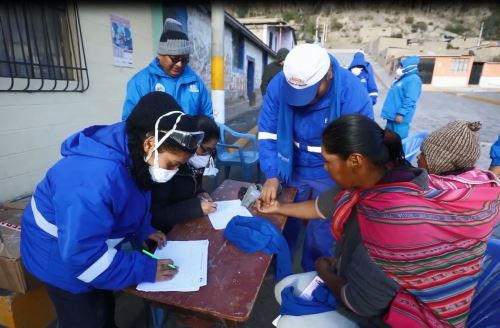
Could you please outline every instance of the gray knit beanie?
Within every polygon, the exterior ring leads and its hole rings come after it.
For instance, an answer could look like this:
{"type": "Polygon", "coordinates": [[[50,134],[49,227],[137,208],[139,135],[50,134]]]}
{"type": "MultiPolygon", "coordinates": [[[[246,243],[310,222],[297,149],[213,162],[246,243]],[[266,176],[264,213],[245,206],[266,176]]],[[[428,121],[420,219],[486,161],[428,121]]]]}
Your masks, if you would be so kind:
{"type": "Polygon", "coordinates": [[[480,156],[480,149],[479,138],[477,132],[481,127],[481,122],[470,122],[462,120],[458,120],[449,123],[445,126],[434,131],[422,142],[421,150],[424,155],[427,162],[429,174],[439,174],[447,172],[473,168],[480,156]]]}
{"type": "Polygon", "coordinates": [[[168,18],[165,20],[163,32],[160,39],[158,50],[158,55],[187,55],[191,53],[191,45],[187,36],[182,30],[182,24],[176,20],[171,18],[168,18]]]}

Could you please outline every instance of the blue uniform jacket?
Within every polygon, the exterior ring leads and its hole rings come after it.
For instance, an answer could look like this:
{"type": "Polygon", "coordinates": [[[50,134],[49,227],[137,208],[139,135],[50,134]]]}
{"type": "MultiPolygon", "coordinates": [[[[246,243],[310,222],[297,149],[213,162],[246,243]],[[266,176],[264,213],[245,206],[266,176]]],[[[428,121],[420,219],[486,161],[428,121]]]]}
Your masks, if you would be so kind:
{"type": "Polygon", "coordinates": [[[492,166],[500,166],[500,136],[499,134],[497,141],[492,146],[490,150],[490,156],[492,160],[491,165],[492,166]]]}
{"type": "MultiPolygon", "coordinates": [[[[334,85],[333,80],[327,93],[315,104],[302,107],[295,107],[287,105],[287,109],[293,111],[293,129],[294,141],[299,142],[300,148],[294,148],[293,157],[293,172],[302,177],[311,179],[328,177],[327,173],[323,168],[324,161],[320,151],[312,152],[307,150],[308,146],[317,150],[321,145],[321,134],[329,122],[331,101],[333,101],[334,88],[339,88],[340,102],[340,115],[359,113],[373,118],[373,110],[371,101],[366,91],[357,78],[349,71],[341,67],[330,54],[331,61],[334,66],[334,74],[339,74],[341,84],[334,85]]],[[[282,97],[281,87],[282,83],[286,83],[284,73],[280,71],[270,82],[260,111],[258,123],[258,131],[260,162],[261,168],[267,178],[278,178],[278,166],[276,141],[279,137],[277,133],[278,117],[281,101],[285,101],[282,97]]]]}
{"type": "Polygon", "coordinates": [[[397,115],[401,115],[403,119],[402,123],[408,124],[412,121],[416,108],[417,102],[421,94],[422,82],[418,74],[417,66],[419,62],[419,57],[415,56],[411,56],[401,61],[404,75],[394,82],[387,95],[382,110],[381,117],[384,119],[394,121],[397,115]]]}
{"type": "Polygon", "coordinates": [[[26,207],[22,219],[21,242],[21,258],[27,269],[42,281],[73,293],[80,293],[95,289],[119,289],[145,281],[154,282],[156,273],[156,261],[137,252],[125,252],[116,248],[119,242],[133,238],[142,243],[154,230],[150,225],[150,192],[140,191],[129,172],[130,160],[124,122],[108,126],[93,126],[76,133],[65,140],[61,147],[62,158],[51,167],[34,191],[31,204],[26,207]]]}
{"type": "Polygon", "coordinates": [[[361,72],[357,77],[360,81],[366,88],[369,95],[372,101],[372,104],[375,105],[377,101],[378,95],[378,88],[375,79],[376,79],[371,64],[366,61],[363,53],[357,52],[354,56],[352,61],[348,69],[350,69],[356,66],[361,66],[364,68],[361,72]]]}
{"type": "Polygon", "coordinates": [[[141,97],[153,91],[163,91],[168,93],[174,97],[184,112],[189,115],[205,115],[211,117],[213,116],[212,104],[209,93],[202,80],[187,64],[182,74],[176,78],[171,77],[165,73],[156,57],[148,66],[137,73],[128,81],[126,98],[123,106],[122,121],[126,120],[141,97]]]}

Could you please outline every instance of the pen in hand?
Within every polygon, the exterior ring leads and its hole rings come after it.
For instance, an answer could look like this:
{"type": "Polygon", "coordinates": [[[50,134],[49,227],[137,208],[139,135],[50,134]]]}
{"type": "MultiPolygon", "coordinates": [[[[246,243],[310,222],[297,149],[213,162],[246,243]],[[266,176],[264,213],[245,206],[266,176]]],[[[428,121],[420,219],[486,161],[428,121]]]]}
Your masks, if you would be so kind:
{"type": "Polygon", "coordinates": [[[157,256],[144,249],[142,249],[142,253],[143,253],[148,256],[154,259],[159,260],[161,259],[157,256]]]}
{"type": "MultiPolygon", "coordinates": [[[[162,260],[159,257],[151,253],[146,250],[142,249],[142,253],[143,253],[148,256],[152,258],[158,260],[162,260]]],[[[165,265],[167,266],[166,267],[171,270],[175,270],[179,269],[173,264],[169,263],[165,265]]]]}

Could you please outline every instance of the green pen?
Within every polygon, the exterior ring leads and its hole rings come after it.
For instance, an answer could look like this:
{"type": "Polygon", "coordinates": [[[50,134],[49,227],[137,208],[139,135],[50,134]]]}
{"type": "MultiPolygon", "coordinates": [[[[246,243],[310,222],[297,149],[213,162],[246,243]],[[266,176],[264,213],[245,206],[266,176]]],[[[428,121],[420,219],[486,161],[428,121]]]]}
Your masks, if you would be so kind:
{"type": "Polygon", "coordinates": [[[143,252],[146,256],[147,255],[152,258],[158,260],[159,260],[161,259],[157,256],[151,253],[144,249],[142,249],[142,254],[143,252]]]}
{"type": "MultiPolygon", "coordinates": [[[[161,259],[157,256],[151,253],[144,249],[142,249],[142,252],[146,255],[154,259],[159,260],[161,259]]],[[[168,262],[167,267],[172,270],[177,270],[177,267],[174,265],[168,262]]]]}

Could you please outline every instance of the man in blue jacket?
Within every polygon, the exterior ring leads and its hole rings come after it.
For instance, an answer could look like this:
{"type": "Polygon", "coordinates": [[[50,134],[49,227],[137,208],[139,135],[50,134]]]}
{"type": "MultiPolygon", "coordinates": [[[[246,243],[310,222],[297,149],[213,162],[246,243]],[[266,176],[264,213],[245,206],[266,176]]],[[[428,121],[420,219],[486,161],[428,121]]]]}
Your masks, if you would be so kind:
{"type": "Polygon", "coordinates": [[[172,95],[179,104],[185,113],[193,116],[198,115],[213,116],[212,105],[208,91],[204,84],[203,80],[194,72],[188,64],[191,51],[191,45],[186,34],[182,30],[182,24],[173,19],[169,18],[165,20],[164,29],[160,39],[157,56],[148,66],[137,73],[128,81],[126,97],[123,107],[122,120],[126,120],[130,113],[141,97],[150,92],[155,91],[161,91],[172,95]]]}
{"type": "Polygon", "coordinates": [[[420,60],[418,56],[410,56],[401,60],[400,66],[396,72],[396,81],[394,82],[387,95],[382,110],[381,117],[387,120],[386,128],[398,133],[402,140],[409,135],[410,124],[413,118],[416,108],[417,102],[421,94],[422,86],[422,82],[418,73],[418,65],[420,60]]]}
{"type": "MultiPolygon", "coordinates": [[[[371,101],[366,90],[355,76],[340,66],[336,59],[323,48],[316,44],[303,44],[293,48],[285,59],[283,71],[277,74],[269,84],[259,116],[258,133],[261,168],[266,178],[261,197],[265,205],[276,200],[280,184],[298,188],[298,193],[295,200],[299,202],[315,196],[331,187],[334,183],[323,168],[324,160],[321,154],[321,135],[327,124],[342,115],[357,113],[373,118],[373,111],[371,101]]],[[[305,271],[314,270],[314,261],[321,255],[332,255],[333,238],[329,228],[330,219],[318,219],[309,221],[306,232],[302,265],[305,271]]],[[[287,221],[284,233],[292,252],[301,226],[301,220],[292,218],[287,221]]]]}
{"type": "Polygon", "coordinates": [[[372,105],[376,104],[378,96],[378,89],[376,84],[375,77],[371,64],[365,60],[364,54],[361,52],[356,52],[350,65],[348,69],[356,76],[357,76],[361,83],[365,86],[372,101],[372,105]]]}

